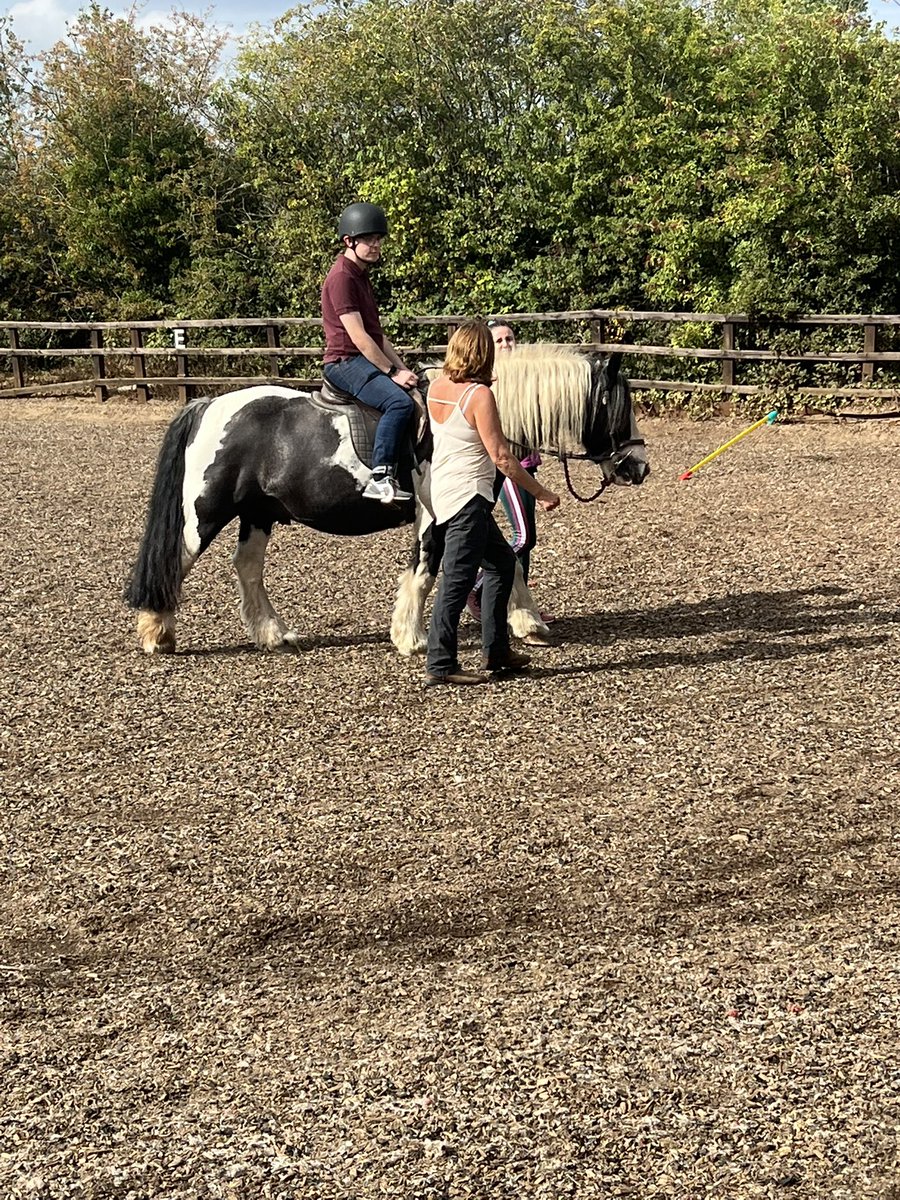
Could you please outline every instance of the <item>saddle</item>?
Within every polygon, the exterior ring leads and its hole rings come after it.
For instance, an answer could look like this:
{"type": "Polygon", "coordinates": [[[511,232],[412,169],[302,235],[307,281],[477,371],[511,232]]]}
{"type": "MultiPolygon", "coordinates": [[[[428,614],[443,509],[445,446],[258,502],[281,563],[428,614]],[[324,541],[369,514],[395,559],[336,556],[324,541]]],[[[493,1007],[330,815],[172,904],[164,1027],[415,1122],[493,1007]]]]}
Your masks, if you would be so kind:
{"type": "MultiPolygon", "coordinates": [[[[312,392],[310,400],[314,407],[333,416],[340,416],[346,418],[352,443],[357,456],[364,465],[371,467],[375,428],[381,416],[380,411],[364,403],[350,393],[344,391],[325,380],[320,390],[312,392]]],[[[415,406],[414,420],[408,443],[408,452],[412,463],[419,465],[432,455],[432,439],[424,398],[418,390],[413,390],[410,394],[415,406]]]]}

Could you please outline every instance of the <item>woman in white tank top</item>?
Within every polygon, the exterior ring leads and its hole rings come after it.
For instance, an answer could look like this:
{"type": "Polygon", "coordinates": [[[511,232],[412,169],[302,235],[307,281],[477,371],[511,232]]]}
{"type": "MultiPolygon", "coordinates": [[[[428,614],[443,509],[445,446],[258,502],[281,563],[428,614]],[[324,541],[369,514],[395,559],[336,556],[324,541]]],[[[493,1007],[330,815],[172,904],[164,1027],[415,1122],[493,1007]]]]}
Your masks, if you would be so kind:
{"type": "Polygon", "coordinates": [[[506,614],[517,558],[492,517],[495,467],[529,493],[549,512],[559,504],[559,497],[542,487],[517,461],[504,437],[491,388],[495,347],[487,325],[472,321],[459,327],[450,340],[442,374],[430,387],[428,397],[429,418],[434,439],[431,479],[431,495],[438,537],[444,535],[443,569],[429,629],[426,684],[473,684],[486,682],[487,676],[462,670],[457,658],[459,618],[480,567],[485,572],[482,596],[482,666],[492,673],[522,669],[531,660],[510,648],[506,614]]]}

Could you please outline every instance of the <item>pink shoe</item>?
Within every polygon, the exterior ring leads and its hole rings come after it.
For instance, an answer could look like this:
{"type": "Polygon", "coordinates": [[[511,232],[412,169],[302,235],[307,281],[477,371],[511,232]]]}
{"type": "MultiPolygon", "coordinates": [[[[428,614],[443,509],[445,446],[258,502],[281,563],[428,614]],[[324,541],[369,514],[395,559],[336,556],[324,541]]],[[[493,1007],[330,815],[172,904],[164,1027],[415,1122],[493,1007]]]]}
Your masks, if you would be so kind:
{"type": "Polygon", "coordinates": [[[472,618],[480,623],[481,619],[480,591],[473,589],[469,594],[466,602],[466,606],[472,618]]]}

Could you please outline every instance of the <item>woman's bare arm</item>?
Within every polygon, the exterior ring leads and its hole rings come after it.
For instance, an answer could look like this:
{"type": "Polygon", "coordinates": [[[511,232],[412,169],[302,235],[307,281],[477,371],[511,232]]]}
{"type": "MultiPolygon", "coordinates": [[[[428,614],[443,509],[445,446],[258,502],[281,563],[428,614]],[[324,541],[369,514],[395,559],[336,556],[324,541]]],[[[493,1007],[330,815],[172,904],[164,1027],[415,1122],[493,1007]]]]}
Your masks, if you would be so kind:
{"type": "Polygon", "coordinates": [[[511,450],[502,429],[493,394],[489,388],[481,386],[472,395],[464,415],[478,432],[486,449],[496,467],[516,484],[535,497],[545,510],[550,511],[561,503],[559,496],[545,488],[528,472],[524,470],[511,450]]]}

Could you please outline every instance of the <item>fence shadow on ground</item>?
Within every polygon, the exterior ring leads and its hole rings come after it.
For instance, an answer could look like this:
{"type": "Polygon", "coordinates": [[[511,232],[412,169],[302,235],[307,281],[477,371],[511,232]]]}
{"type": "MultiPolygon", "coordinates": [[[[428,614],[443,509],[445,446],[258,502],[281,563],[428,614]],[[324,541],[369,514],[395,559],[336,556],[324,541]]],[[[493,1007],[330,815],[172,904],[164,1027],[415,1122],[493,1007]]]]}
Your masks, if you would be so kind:
{"type": "MultiPolygon", "coordinates": [[[[352,647],[390,643],[389,633],[386,629],[384,632],[352,632],[342,633],[328,632],[300,637],[295,644],[276,650],[271,653],[292,655],[320,649],[352,647]]],[[[263,653],[252,642],[245,641],[239,643],[179,648],[176,653],[181,656],[194,658],[254,655],[263,653]]]]}
{"type": "Polygon", "coordinates": [[[885,599],[863,600],[840,587],[816,588],[735,594],[695,603],[670,603],[655,609],[596,612],[558,620],[553,629],[562,647],[567,643],[615,648],[626,642],[657,642],[668,647],[619,655],[603,662],[576,666],[543,666],[536,660],[526,677],[536,682],[548,676],[616,671],[625,672],[673,668],[696,668],[719,663],[746,661],[778,661],[804,656],[825,655],[840,649],[870,649],[889,640],[888,628],[900,624],[900,611],[885,599]],[[675,639],[708,639],[707,643],[676,649],[668,648],[675,639]],[[814,597],[827,602],[810,604],[814,597]]]}
{"type": "Polygon", "coordinates": [[[865,600],[841,587],[823,586],[815,588],[737,593],[698,602],[675,602],[653,609],[635,609],[603,611],[559,619],[553,628],[565,640],[604,644],[630,639],[671,639],[754,632],[780,637],[791,635],[817,635],[851,626],[897,623],[900,617],[895,611],[879,607],[881,600],[865,600]],[[815,597],[826,603],[809,603],[815,597]]]}
{"type": "Polygon", "coordinates": [[[893,906],[900,893],[900,885],[891,866],[890,833],[871,824],[849,835],[834,831],[824,838],[819,829],[782,827],[781,823],[767,823],[759,812],[748,822],[755,826],[753,839],[745,846],[731,844],[724,831],[712,848],[706,841],[702,850],[689,844],[683,847],[678,861],[667,862],[661,885],[648,884],[647,927],[660,927],[683,936],[701,927],[709,931],[727,925],[777,925],[798,920],[809,921],[834,913],[880,902],[893,906]]]}
{"type": "Polygon", "coordinates": [[[209,930],[209,945],[221,959],[239,963],[265,955],[284,964],[314,961],[321,966],[332,955],[404,953],[423,961],[453,957],[461,943],[491,938],[490,955],[518,957],[523,944],[533,949],[549,934],[557,950],[572,938],[580,945],[598,935],[606,943],[687,936],[743,927],[784,927],[878,903],[895,905],[900,885],[884,863],[890,839],[866,829],[852,839],[836,832],[824,839],[816,830],[765,828],[755,846],[744,849],[731,845],[724,827],[715,844],[687,836],[679,858],[620,879],[609,862],[605,882],[598,887],[594,866],[587,877],[577,865],[553,874],[552,882],[530,875],[486,878],[478,894],[443,888],[399,898],[370,888],[361,904],[358,889],[350,889],[341,901],[319,906],[300,896],[237,918],[230,913],[209,930]]]}

